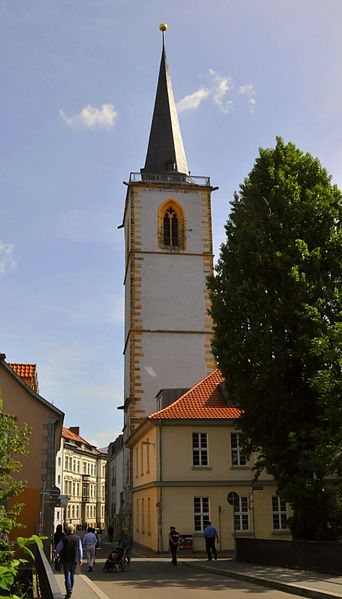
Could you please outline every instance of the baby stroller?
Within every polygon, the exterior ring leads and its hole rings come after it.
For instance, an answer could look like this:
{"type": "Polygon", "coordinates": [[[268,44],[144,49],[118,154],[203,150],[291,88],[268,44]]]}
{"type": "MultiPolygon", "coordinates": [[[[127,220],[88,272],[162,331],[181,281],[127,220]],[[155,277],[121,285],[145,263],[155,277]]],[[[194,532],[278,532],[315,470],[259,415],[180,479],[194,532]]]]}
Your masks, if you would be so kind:
{"type": "Polygon", "coordinates": [[[129,565],[129,558],[127,554],[128,548],[119,548],[112,551],[109,555],[107,559],[103,568],[103,572],[108,572],[117,571],[121,570],[123,572],[127,572],[129,565]]]}

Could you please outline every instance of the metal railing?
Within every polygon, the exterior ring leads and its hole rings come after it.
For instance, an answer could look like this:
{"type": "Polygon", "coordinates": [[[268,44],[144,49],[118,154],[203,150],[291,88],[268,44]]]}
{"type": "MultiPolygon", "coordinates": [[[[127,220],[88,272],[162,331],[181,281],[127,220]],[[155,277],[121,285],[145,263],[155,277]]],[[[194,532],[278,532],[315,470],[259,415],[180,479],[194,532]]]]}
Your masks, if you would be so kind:
{"type": "Polygon", "coordinates": [[[174,173],[151,174],[138,172],[130,172],[129,183],[145,182],[160,183],[183,184],[203,186],[210,186],[210,177],[196,176],[174,173]]]}

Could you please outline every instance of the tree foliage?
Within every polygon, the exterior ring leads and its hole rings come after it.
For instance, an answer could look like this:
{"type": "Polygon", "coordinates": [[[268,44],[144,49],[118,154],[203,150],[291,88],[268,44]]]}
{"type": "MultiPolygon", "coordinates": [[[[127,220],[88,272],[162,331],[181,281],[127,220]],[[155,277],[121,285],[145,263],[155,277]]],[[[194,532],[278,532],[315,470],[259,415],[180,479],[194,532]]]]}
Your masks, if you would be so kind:
{"type": "Polygon", "coordinates": [[[17,426],[15,417],[8,415],[3,412],[3,403],[0,392],[0,535],[7,535],[18,523],[17,518],[21,509],[21,504],[15,504],[9,509],[8,504],[8,500],[13,497],[17,496],[22,492],[26,485],[26,481],[20,481],[15,478],[15,474],[20,471],[21,467],[20,456],[24,456],[28,454],[28,445],[31,432],[28,425],[17,426]]]}
{"type": "Polygon", "coordinates": [[[341,223],[342,195],[318,160],[302,152],[292,143],[286,144],[278,137],[275,149],[261,149],[252,170],[234,196],[231,213],[226,225],[227,241],[222,245],[214,276],[209,279],[214,325],[213,351],[225,379],[229,397],[244,410],[239,423],[247,453],[259,452],[256,475],[264,468],[277,479],[279,491],[295,510],[290,524],[295,538],[323,538],[342,524],[341,486],[337,476],[342,475],[341,326],[341,223]]]}

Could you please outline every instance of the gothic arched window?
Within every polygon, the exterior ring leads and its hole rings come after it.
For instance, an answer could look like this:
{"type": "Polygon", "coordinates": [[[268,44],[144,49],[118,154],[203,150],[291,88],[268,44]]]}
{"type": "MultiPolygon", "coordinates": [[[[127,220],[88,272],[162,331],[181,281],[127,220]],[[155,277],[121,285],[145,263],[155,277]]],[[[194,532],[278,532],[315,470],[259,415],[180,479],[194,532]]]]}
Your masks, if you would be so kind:
{"type": "Polygon", "coordinates": [[[179,206],[174,202],[168,202],[159,208],[159,242],[161,247],[173,249],[184,249],[184,221],[183,212],[179,206]]]}
{"type": "Polygon", "coordinates": [[[163,246],[177,247],[179,246],[178,223],[178,219],[175,210],[170,206],[166,211],[164,215],[163,224],[164,224],[163,231],[163,246]]]}

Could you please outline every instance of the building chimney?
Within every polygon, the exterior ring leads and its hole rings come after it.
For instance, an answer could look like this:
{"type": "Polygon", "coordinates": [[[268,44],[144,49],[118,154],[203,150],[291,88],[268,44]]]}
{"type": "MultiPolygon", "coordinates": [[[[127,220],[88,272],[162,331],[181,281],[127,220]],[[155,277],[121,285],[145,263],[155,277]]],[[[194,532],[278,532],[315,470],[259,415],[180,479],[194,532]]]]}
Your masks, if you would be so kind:
{"type": "Polygon", "coordinates": [[[69,427],[69,430],[75,434],[79,436],[80,436],[80,427],[78,426],[72,426],[74,427],[69,427]]]}

